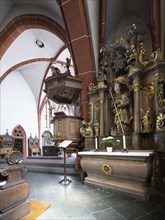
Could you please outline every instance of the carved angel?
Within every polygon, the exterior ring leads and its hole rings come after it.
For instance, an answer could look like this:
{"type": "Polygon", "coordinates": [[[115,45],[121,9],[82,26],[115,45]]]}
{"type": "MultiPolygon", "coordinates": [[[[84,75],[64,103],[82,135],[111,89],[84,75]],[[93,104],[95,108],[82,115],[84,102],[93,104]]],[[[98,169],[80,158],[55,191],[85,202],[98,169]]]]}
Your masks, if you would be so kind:
{"type": "Polygon", "coordinates": [[[150,108],[148,108],[146,112],[145,112],[141,118],[143,129],[144,132],[149,132],[151,128],[151,119],[149,114],[150,110],[150,108]]]}

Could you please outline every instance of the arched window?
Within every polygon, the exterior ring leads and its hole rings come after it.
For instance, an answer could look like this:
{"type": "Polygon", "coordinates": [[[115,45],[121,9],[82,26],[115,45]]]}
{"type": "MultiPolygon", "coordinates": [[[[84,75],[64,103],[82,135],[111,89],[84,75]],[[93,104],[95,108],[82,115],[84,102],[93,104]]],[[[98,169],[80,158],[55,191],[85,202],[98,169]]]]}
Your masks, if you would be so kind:
{"type": "Polygon", "coordinates": [[[69,105],[65,104],[59,104],[58,109],[57,107],[57,112],[63,112],[67,115],[74,115],[73,107],[69,105]]]}
{"type": "Polygon", "coordinates": [[[44,117],[45,121],[44,119],[45,124],[45,128],[50,128],[51,114],[51,110],[50,101],[47,99],[45,103],[44,110],[44,117]]]}

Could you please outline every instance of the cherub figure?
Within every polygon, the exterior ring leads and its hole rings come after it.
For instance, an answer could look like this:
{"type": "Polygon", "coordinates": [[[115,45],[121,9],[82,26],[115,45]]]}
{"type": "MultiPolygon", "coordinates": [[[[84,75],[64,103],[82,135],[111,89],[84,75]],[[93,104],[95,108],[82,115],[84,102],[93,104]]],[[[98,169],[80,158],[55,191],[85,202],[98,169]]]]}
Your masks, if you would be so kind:
{"type": "Polygon", "coordinates": [[[69,68],[71,63],[71,58],[68,58],[67,56],[66,61],[66,65],[65,66],[67,70],[67,72],[70,72],[69,68]]]}

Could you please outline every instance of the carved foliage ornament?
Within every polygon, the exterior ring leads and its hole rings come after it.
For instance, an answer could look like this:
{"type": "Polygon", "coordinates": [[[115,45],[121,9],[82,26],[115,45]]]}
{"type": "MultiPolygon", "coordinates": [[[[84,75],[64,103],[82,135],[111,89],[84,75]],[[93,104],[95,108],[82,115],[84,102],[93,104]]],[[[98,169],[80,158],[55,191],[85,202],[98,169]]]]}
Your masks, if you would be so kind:
{"type": "Polygon", "coordinates": [[[158,51],[155,51],[151,54],[150,59],[146,60],[145,58],[146,50],[144,47],[144,42],[140,42],[140,52],[138,58],[139,63],[143,66],[146,66],[151,63],[157,60],[158,56],[158,51]]]}
{"type": "Polygon", "coordinates": [[[88,89],[89,92],[94,92],[99,89],[103,89],[108,87],[107,86],[104,82],[105,81],[98,81],[97,84],[91,83],[89,84],[88,89]]]}
{"type": "Polygon", "coordinates": [[[160,112],[164,112],[165,110],[165,79],[160,79],[157,83],[157,103],[158,109],[160,112]]]}
{"type": "Polygon", "coordinates": [[[94,108],[96,112],[99,112],[100,108],[100,100],[98,99],[94,104],[94,108]]]}
{"type": "Polygon", "coordinates": [[[144,67],[151,63],[155,61],[159,58],[160,51],[158,50],[153,52],[148,60],[145,56],[146,54],[146,50],[144,46],[144,31],[138,30],[135,24],[132,24],[131,26],[127,28],[128,30],[127,36],[125,38],[119,37],[118,37],[110,44],[109,51],[109,56],[111,61],[110,65],[112,69],[115,73],[126,74],[131,68],[131,71],[137,71],[140,69],[137,67],[144,67]]]}
{"type": "Polygon", "coordinates": [[[161,113],[157,116],[156,125],[156,127],[158,130],[162,130],[163,129],[164,131],[165,127],[165,114],[161,113]]]}

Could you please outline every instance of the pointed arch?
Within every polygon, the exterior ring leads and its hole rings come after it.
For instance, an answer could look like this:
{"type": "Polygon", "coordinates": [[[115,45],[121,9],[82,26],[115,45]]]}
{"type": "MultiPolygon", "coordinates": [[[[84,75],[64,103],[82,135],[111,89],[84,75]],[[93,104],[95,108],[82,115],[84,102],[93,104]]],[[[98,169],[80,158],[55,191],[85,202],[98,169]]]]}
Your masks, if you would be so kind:
{"type": "Polygon", "coordinates": [[[46,16],[33,14],[29,14],[25,15],[21,15],[16,17],[11,21],[9,23],[2,31],[1,34],[0,43],[1,47],[0,60],[4,54],[9,47],[14,41],[18,36],[26,30],[35,28],[42,29],[46,30],[54,34],[62,40],[67,46],[69,48],[68,42],[67,35],[64,29],[54,20],[46,16]]]}
{"type": "Polygon", "coordinates": [[[26,143],[26,133],[24,129],[21,125],[17,125],[13,128],[12,132],[12,136],[14,139],[14,146],[16,149],[21,151],[23,155],[23,158],[26,158],[27,154],[26,143]]]}

